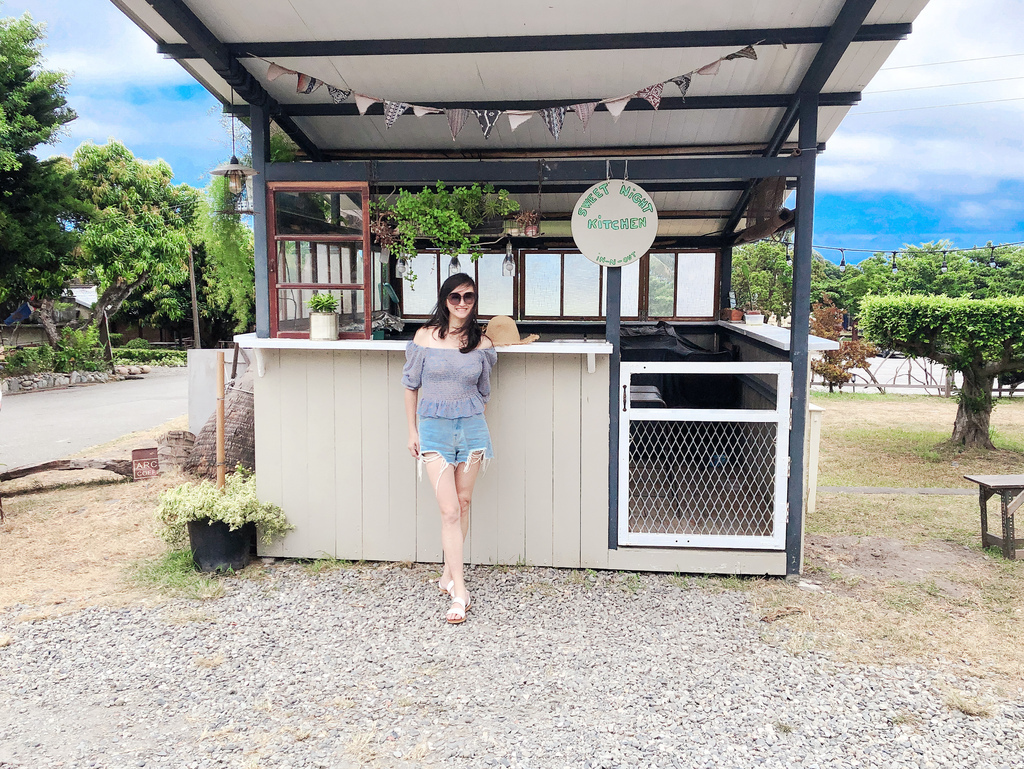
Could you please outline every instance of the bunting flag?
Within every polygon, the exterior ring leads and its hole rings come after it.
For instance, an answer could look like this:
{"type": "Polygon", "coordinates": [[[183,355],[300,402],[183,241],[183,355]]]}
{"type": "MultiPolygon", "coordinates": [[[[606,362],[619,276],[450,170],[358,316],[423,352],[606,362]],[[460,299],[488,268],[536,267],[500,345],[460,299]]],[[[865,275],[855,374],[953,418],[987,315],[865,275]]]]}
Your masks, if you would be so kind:
{"type": "Polygon", "coordinates": [[[609,100],[602,102],[608,111],[612,114],[614,119],[617,120],[633,96],[629,95],[609,100]]]}
{"type": "Polygon", "coordinates": [[[757,53],[752,45],[748,45],[742,49],[724,57],[724,61],[728,61],[743,58],[754,60],[757,60],[757,53]]]}
{"type": "Polygon", "coordinates": [[[538,113],[532,110],[529,111],[513,110],[505,113],[508,117],[511,129],[514,131],[521,125],[538,113]]]}
{"type": "Polygon", "coordinates": [[[317,90],[320,86],[324,84],[323,81],[303,73],[297,73],[296,92],[300,94],[310,94],[317,90]]]}
{"type": "Polygon", "coordinates": [[[649,102],[655,110],[659,109],[661,99],[664,86],[664,83],[657,83],[640,90],[634,94],[636,97],[641,98],[649,102]]]}
{"type": "Polygon", "coordinates": [[[685,97],[691,82],[691,76],[688,74],[684,74],[673,78],[666,82],[669,82],[676,84],[679,89],[681,95],[685,100],[685,97]]]}
{"type": "Polygon", "coordinates": [[[414,105],[412,108],[415,116],[418,118],[428,114],[438,114],[444,112],[441,109],[432,107],[414,105]]]}
{"type": "Polygon", "coordinates": [[[454,141],[459,133],[462,129],[469,115],[469,111],[465,109],[451,109],[445,110],[453,140],[454,141]]]}
{"type": "Polygon", "coordinates": [[[485,139],[489,138],[491,132],[498,119],[502,113],[500,110],[473,110],[479,122],[485,139]]]}
{"type": "Polygon", "coordinates": [[[373,104],[381,102],[383,100],[376,98],[356,93],[354,96],[357,107],[360,115],[365,115],[368,108],[373,104]]]}
{"type": "Polygon", "coordinates": [[[351,90],[343,89],[328,84],[326,86],[334,104],[341,104],[352,94],[351,90]]]}
{"type": "Polygon", "coordinates": [[[540,110],[541,116],[547,128],[555,140],[558,139],[563,123],[567,108],[563,106],[547,108],[540,110]]]}
{"type": "Polygon", "coordinates": [[[572,108],[575,112],[582,123],[584,131],[586,131],[587,125],[597,105],[597,102],[585,102],[572,105],[572,108]]]}
{"type": "Polygon", "coordinates": [[[393,102],[384,100],[384,111],[386,124],[386,128],[390,129],[398,118],[408,110],[410,105],[403,102],[393,102]]]}
{"type": "Polygon", "coordinates": [[[297,72],[283,67],[275,63],[271,63],[268,69],[267,76],[268,80],[272,82],[274,81],[283,75],[288,74],[298,74],[297,72]]]}
{"type": "Polygon", "coordinates": [[[719,59],[696,70],[697,74],[704,75],[715,75],[719,71],[722,59],[719,59]]]}

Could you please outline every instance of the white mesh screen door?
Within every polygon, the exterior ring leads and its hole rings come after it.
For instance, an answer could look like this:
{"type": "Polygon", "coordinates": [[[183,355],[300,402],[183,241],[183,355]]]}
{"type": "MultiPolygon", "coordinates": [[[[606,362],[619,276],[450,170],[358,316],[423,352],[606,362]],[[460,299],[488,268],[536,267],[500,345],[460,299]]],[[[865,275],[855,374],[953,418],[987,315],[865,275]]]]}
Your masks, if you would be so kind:
{"type": "Polygon", "coordinates": [[[621,363],[618,544],[623,545],[744,549],[784,549],[787,514],[788,456],[792,370],[788,363],[678,363],[621,363]],[[697,407],[710,403],[728,408],[697,407]]]}

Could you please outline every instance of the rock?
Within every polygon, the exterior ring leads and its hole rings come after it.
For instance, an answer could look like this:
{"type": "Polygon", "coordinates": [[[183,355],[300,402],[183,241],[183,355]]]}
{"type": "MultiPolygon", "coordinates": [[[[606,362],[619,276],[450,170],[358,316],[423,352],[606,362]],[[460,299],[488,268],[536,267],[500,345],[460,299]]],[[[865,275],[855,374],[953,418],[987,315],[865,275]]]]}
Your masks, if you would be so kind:
{"type": "Polygon", "coordinates": [[[150,366],[142,366],[141,365],[140,370],[142,374],[148,374],[152,371],[150,366]]]}

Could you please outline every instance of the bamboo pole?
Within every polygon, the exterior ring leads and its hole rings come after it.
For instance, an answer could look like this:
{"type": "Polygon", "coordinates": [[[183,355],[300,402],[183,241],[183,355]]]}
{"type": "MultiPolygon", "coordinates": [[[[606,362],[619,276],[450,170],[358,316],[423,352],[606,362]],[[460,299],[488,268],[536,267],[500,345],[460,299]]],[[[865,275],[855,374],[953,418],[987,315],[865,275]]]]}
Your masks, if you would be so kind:
{"type": "Polygon", "coordinates": [[[216,377],[216,449],[217,489],[223,489],[225,481],[225,466],[226,462],[225,449],[225,356],[223,351],[218,351],[216,357],[216,366],[217,370],[216,377]]]}

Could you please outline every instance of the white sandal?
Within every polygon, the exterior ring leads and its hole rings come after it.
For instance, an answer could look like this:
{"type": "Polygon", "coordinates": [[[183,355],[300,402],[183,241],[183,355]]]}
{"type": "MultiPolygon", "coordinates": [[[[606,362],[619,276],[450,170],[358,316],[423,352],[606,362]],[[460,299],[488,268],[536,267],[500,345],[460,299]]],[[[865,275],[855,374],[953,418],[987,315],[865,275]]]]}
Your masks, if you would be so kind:
{"type": "Polygon", "coordinates": [[[465,600],[457,596],[452,598],[452,605],[446,614],[446,620],[448,624],[460,624],[464,622],[466,618],[466,614],[472,605],[468,596],[465,600]],[[456,614],[454,619],[447,616],[447,614],[452,614],[456,614]],[[455,607],[455,604],[461,604],[461,609],[455,607]]]}
{"type": "Polygon", "coordinates": [[[439,579],[438,586],[441,594],[451,596],[452,591],[454,587],[454,580],[449,580],[447,587],[442,587],[439,579]]]}

